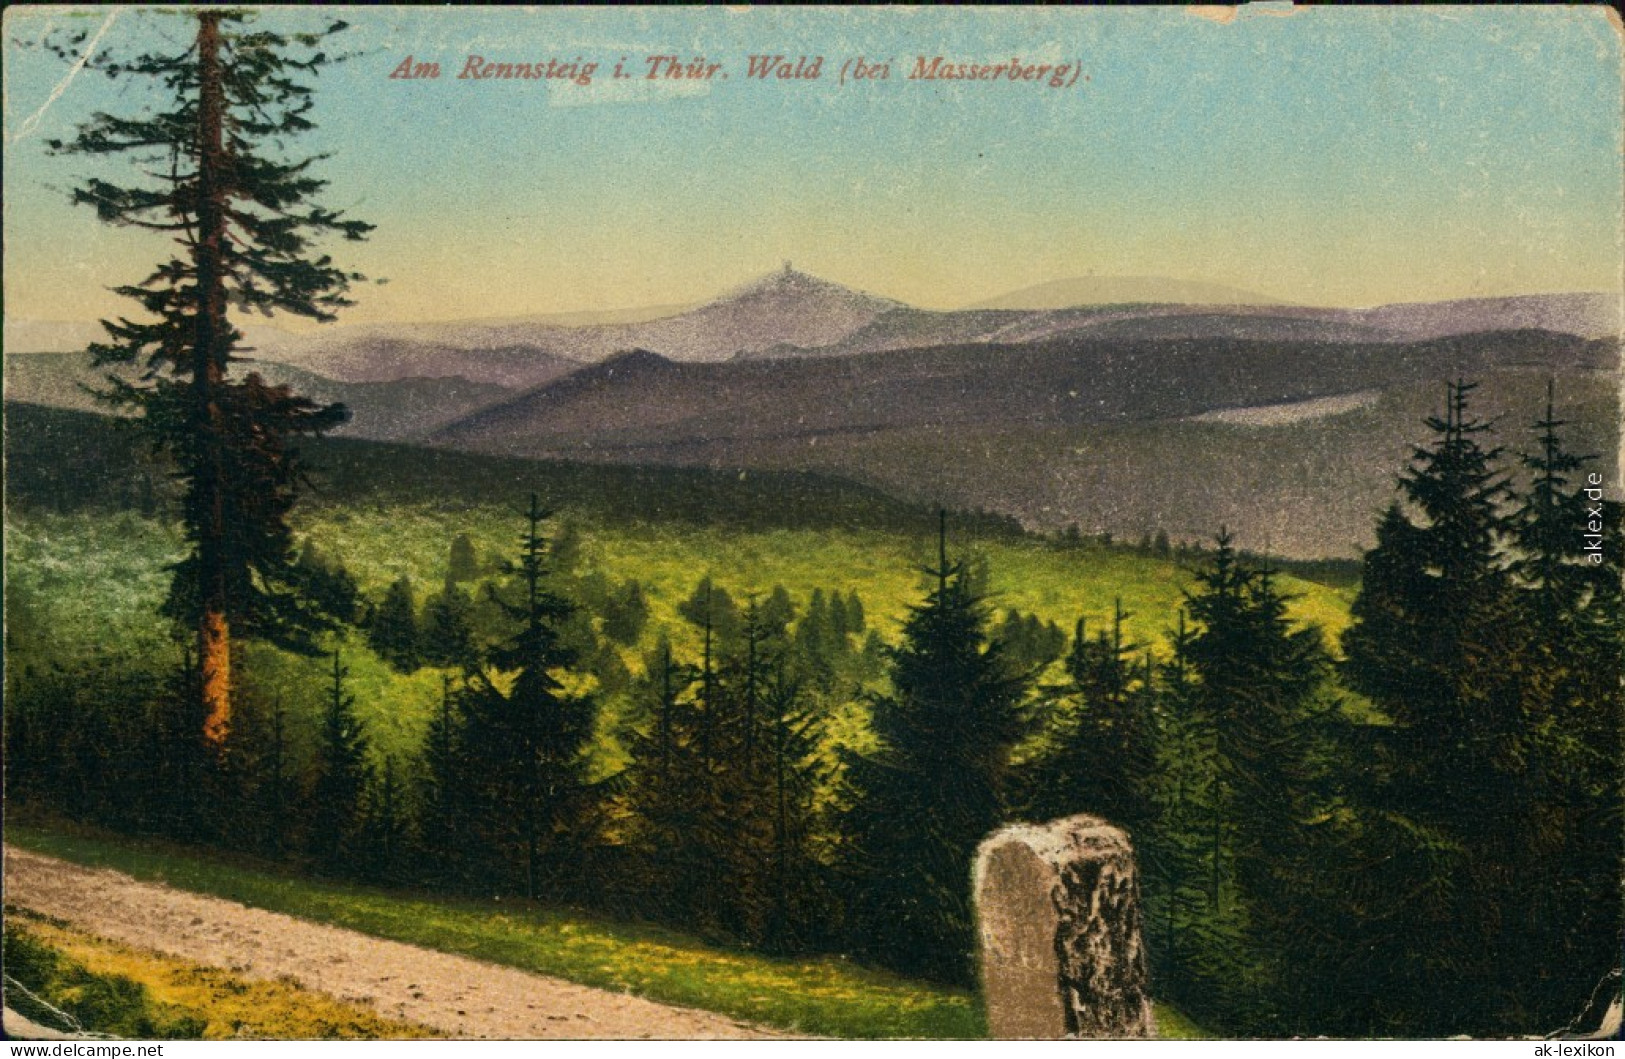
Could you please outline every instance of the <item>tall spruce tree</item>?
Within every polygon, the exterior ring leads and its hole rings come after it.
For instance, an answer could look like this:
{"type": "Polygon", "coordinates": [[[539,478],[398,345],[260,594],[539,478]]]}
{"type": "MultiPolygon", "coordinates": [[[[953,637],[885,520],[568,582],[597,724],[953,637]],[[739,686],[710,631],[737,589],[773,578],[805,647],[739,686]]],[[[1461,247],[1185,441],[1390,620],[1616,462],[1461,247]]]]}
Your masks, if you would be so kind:
{"type": "Polygon", "coordinates": [[[946,557],[946,514],[941,515],[937,563],[926,571],[936,583],[924,602],[911,608],[900,645],[892,652],[891,693],[873,699],[872,729],[878,746],[871,752],[847,758],[853,805],[848,815],[851,926],[854,946],[868,958],[908,972],[964,983],[973,977],[970,862],[976,845],[1006,819],[1011,749],[1030,727],[1025,707],[1026,680],[1010,672],[996,647],[987,645],[987,607],[971,590],[967,567],[946,557]]]}
{"type": "Polygon", "coordinates": [[[560,632],[575,606],[549,589],[549,542],[541,530],[549,515],[532,494],[517,562],[511,564],[516,599],[492,597],[519,628],[509,637],[486,652],[483,664],[470,673],[461,702],[465,723],[460,738],[479,795],[473,827],[503,863],[519,862],[525,896],[535,898],[546,885],[563,883],[571,854],[587,846],[597,804],[588,775],[587,749],[596,719],[596,703],[591,696],[568,691],[563,682],[578,661],[576,652],[564,643],[560,632]]]}
{"type": "Polygon", "coordinates": [[[741,611],[739,641],[720,658],[707,705],[713,713],[715,735],[709,781],[718,842],[713,852],[714,880],[721,898],[716,902],[722,926],[732,935],[755,945],[765,941],[773,908],[772,881],[774,825],[771,778],[773,754],[766,697],[776,661],[781,669],[788,645],[781,630],[771,630],[763,620],[761,603],[750,597],[741,611]]]}
{"type": "Polygon", "coordinates": [[[1463,795],[1490,793],[1481,789],[1496,753],[1489,741],[1505,734],[1507,717],[1497,718],[1474,704],[1488,696],[1488,689],[1476,684],[1496,668],[1488,654],[1496,627],[1509,618],[1510,581],[1499,550],[1511,530],[1500,506],[1508,491],[1499,464],[1500,448],[1485,448],[1478,439],[1490,428],[1468,414],[1472,385],[1460,382],[1449,386],[1445,419],[1427,419],[1435,443],[1414,449],[1412,467],[1401,477],[1400,491],[1421,519],[1415,522],[1400,508],[1392,507],[1379,526],[1378,548],[1367,556],[1367,578],[1352,609],[1355,622],[1345,636],[1346,676],[1353,688],[1370,697],[1388,712],[1410,744],[1406,799],[1424,812],[1445,817],[1463,795]],[[1439,754],[1448,754],[1457,768],[1478,774],[1443,775],[1428,762],[1439,754]]]}
{"type": "Polygon", "coordinates": [[[1393,723],[1367,733],[1368,755],[1353,791],[1361,806],[1363,861],[1380,867],[1355,885],[1361,913],[1352,926],[1359,952],[1377,962],[1388,986],[1364,1013],[1367,1033],[1491,1032],[1513,1028],[1506,1020],[1533,955],[1513,909],[1525,905],[1517,870],[1526,863],[1536,796],[1527,767],[1533,752],[1528,676],[1538,669],[1539,643],[1523,620],[1504,549],[1516,530],[1503,509],[1509,493],[1499,462],[1501,450],[1482,443],[1489,426],[1470,415],[1471,384],[1456,382],[1448,386],[1445,415],[1426,420],[1434,438],[1413,451],[1412,465],[1399,480],[1405,508],[1395,505],[1383,516],[1344,640],[1344,678],[1393,723]],[[1386,904],[1380,894],[1409,893],[1406,902],[1386,904]]]}
{"type": "Polygon", "coordinates": [[[764,768],[770,817],[768,910],[761,943],[771,952],[799,951],[831,938],[835,911],[828,866],[817,845],[822,816],[817,800],[833,779],[834,767],[823,750],[824,718],[782,654],[774,662],[763,691],[765,748],[764,768]]]}
{"type": "Polygon", "coordinates": [[[230,375],[243,336],[230,320],[231,308],[331,320],[356,276],[335,266],[314,244],[327,235],[361,240],[372,227],[315,203],[326,183],[312,174],[313,158],[285,159],[282,143],[312,128],[310,79],[331,61],[321,45],[345,24],[337,21],[321,32],[289,35],[247,26],[254,13],[206,7],[186,14],[197,23],[192,41],[176,52],[88,60],[86,67],[154,84],[160,104],[137,118],[99,114],[67,141],[50,140],[49,148],[62,154],[127,157],[146,179],[122,185],[90,176],[72,194],[106,223],[149,230],[173,241],[175,252],[142,281],[116,288],[150,318],[102,321],[109,340],[90,347],[97,365],[138,364],[145,370],[136,384],[110,376],[107,398],[139,411],[153,444],[174,457],[185,486],[183,517],[190,552],[177,566],[165,612],[196,632],[205,739],[219,750],[230,728],[232,638],[257,635],[308,652],[326,617],[299,592],[287,519],[302,472],[292,440],[339,424],[346,415],[342,405],[321,406],[253,373],[239,380],[230,375]]]}
{"type": "Polygon", "coordinates": [[[1619,504],[1603,500],[1605,477],[1592,458],[1569,452],[1560,430],[1569,424],[1557,417],[1554,384],[1549,381],[1544,415],[1533,425],[1537,449],[1522,456],[1531,484],[1512,515],[1517,557],[1511,567],[1520,585],[1531,660],[1525,675],[1525,751],[1521,778],[1531,816],[1526,825],[1525,861],[1515,868],[1520,882],[1545,895],[1542,901],[1522,904],[1516,926],[1524,935],[1528,974],[1516,986],[1528,1024],[1556,1026],[1618,957],[1615,942],[1621,937],[1622,913],[1617,897],[1622,862],[1621,719],[1625,712],[1620,669],[1625,655],[1619,504]]]}

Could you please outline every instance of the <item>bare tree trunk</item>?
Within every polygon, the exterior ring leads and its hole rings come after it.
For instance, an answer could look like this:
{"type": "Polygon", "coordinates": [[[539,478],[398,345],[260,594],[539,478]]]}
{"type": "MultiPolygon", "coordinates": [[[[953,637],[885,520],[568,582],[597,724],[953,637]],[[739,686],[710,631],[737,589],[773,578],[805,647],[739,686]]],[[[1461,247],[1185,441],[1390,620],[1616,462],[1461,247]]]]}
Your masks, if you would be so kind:
{"type": "Polygon", "coordinates": [[[229,338],[224,289],[225,195],[222,181],[227,163],[224,141],[225,100],[220,53],[219,12],[201,12],[197,42],[199,70],[198,151],[199,212],[197,236],[192,249],[198,287],[193,382],[198,406],[199,458],[193,468],[191,487],[200,519],[197,569],[200,608],[198,640],[205,741],[218,752],[223,748],[231,724],[230,630],[226,612],[225,493],[222,426],[217,394],[225,372],[225,346],[229,338]]]}

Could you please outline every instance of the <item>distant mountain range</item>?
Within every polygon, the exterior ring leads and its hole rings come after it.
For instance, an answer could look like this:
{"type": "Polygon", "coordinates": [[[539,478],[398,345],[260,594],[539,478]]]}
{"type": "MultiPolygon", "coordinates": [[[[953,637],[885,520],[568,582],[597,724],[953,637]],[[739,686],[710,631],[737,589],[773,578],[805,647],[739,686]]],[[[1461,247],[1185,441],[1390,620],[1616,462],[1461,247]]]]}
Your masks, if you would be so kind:
{"type": "Polygon", "coordinates": [[[1044,310],[1103,304],[1267,305],[1286,304],[1278,299],[1233,287],[1212,283],[1143,276],[1090,276],[1055,280],[1011,292],[964,307],[970,309],[1044,310]]]}
{"type": "MultiPolygon", "coordinates": [[[[1347,310],[1294,305],[1224,285],[1149,277],[1100,277],[1060,280],[1016,291],[958,310],[924,310],[797,271],[788,267],[697,306],[463,321],[326,327],[296,334],[263,325],[247,326],[247,342],[261,359],[284,362],[343,381],[378,381],[413,376],[455,376],[512,386],[536,385],[577,366],[634,349],[647,349],[675,361],[714,361],[756,356],[831,355],[969,342],[1016,343],[1052,338],[1074,330],[1100,330],[1121,337],[1216,337],[1346,341],[1402,341],[1497,330],[1540,329],[1592,338],[1621,334],[1621,305],[1618,296],[1582,293],[1471,299],[1347,310]]],[[[6,320],[5,349],[9,352],[62,352],[82,349],[100,334],[96,324],[6,320]]]]}
{"type": "MultiPolygon", "coordinates": [[[[457,377],[445,378],[406,377],[382,381],[349,382],[332,379],[286,364],[263,362],[239,365],[239,372],[257,371],[270,383],[290,385],[296,392],[323,403],[343,403],[351,410],[351,423],[339,431],[378,440],[413,439],[519,392],[511,388],[457,377]]],[[[108,412],[90,391],[102,388],[107,369],[93,370],[89,357],[81,353],[46,353],[38,354],[7,354],[4,365],[5,399],[62,409],[108,412]]],[[[131,378],[135,372],[121,371],[122,377],[131,378]]]]}
{"type": "MultiPolygon", "coordinates": [[[[907,499],[1002,511],[1035,526],[1202,537],[1222,522],[1256,537],[1242,543],[1294,555],[1347,554],[1369,535],[1370,511],[1391,496],[1392,482],[1448,376],[1484,379],[1484,397],[1509,430],[1531,421],[1549,374],[1589,451],[1616,452],[1620,301],[1600,294],[1537,295],[1344,310],[1285,305],[1222,286],[1147,279],[1058,281],[956,311],[923,310],[785,268],[700,306],[661,311],[330,329],[298,337],[261,328],[250,334],[256,361],[241,365],[324,401],[344,401],[355,414],[343,433],[496,454],[620,463],[815,471],[843,476],[907,499]]],[[[6,397],[60,407],[89,407],[80,383],[95,376],[82,354],[6,354],[6,397]]],[[[51,327],[7,324],[7,347],[51,341],[51,327]]]]}

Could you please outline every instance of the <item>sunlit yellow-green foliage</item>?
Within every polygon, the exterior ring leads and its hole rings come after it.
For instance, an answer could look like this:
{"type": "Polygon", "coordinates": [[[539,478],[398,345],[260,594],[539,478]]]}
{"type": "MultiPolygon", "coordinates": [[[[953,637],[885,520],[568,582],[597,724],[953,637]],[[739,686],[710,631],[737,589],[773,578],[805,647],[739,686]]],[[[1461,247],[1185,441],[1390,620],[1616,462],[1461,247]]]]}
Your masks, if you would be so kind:
{"type": "MultiPolygon", "coordinates": [[[[677,616],[675,608],[707,573],[739,599],[752,593],[764,596],[781,583],[801,605],[815,588],[859,592],[871,623],[890,641],[926,585],[921,569],[935,559],[936,540],[871,531],[779,530],[753,533],[673,524],[625,528],[577,523],[584,535],[583,564],[617,580],[635,577],[646,586],[652,609],[651,626],[668,625],[678,648],[698,649],[698,634],[677,616]]],[[[994,607],[1013,607],[1068,626],[1079,616],[1105,619],[1118,596],[1134,616],[1128,624],[1138,640],[1161,641],[1191,575],[1171,561],[1104,549],[1057,549],[1036,541],[956,542],[950,528],[950,557],[986,557],[991,570],[994,607]]],[[[451,539],[467,532],[483,559],[511,555],[523,524],[517,512],[494,508],[452,516],[420,508],[393,507],[368,510],[318,510],[303,517],[300,527],[327,552],[341,557],[364,587],[376,592],[398,576],[410,576],[421,588],[434,588],[444,576],[451,539]]],[[[1321,623],[1334,638],[1347,622],[1347,598],[1331,588],[1283,577],[1283,588],[1302,597],[1293,604],[1296,618],[1321,623]]]]}
{"type": "MultiPolygon", "coordinates": [[[[33,984],[47,1002],[72,1012],[92,989],[119,997],[125,1010],[117,1011],[120,1025],[85,1024],[91,1032],[137,1028],[149,1033],[209,1040],[238,1039],[414,1039],[440,1036],[429,1027],[381,1017],[366,1007],[302,988],[288,980],[257,981],[155,952],[128,947],[10,907],[6,908],[6,933],[21,936],[36,953],[41,948],[54,953],[51,981],[33,984]]],[[[106,1014],[108,1005],[104,998],[95,1008],[106,1014]]]]}
{"type": "MultiPolygon", "coordinates": [[[[782,530],[750,532],[675,524],[623,526],[584,522],[566,513],[550,524],[554,532],[568,519],[581,535],[581,571],[600,571],[613,582],[638,579],[652,611],[643,643],[623,653],[634,672],[661,629],[669,632],[679,655],[697,659],[701,635],[676,609],[707,573],[739,601],[783,585],[801,608],[815,589],[859,593],[869,625],[890,643],[927,586],[923,569],[935,559],[936,540],[870,530],[782,530]]],[[[154,615],[168,585],[165,567],[185,552],[177,529],[126,512],[115,514],[11,514],[7,526],[7,616],[29,636],[48,642],[57,653],[100,647],[179,660],[181,649],[154,615]]],[[[1037,539],[957,540],[950,525],[949,555],[987,563],[993,608],[1031,612],[1070,631],[1079,616],[1092,623],[1107,621],[1117,598],[1129,614],[1128,635],[1134,642],[1162,649],[1192,572],[1169,560],[1098,547],[1059,548],[1037,539]]],[[[364,594],[377,598],[399,576],[412,578],[419,603],[445,579],[451,542],[461,532],[471,537],[489,579],[515,552],[525,521],[515,504],[449,512],[422,506],[305,507],[296,522],[296,533],[348,567],[364,594]]],[[[333,640],[349,671],[348,686],[379,755],[414,756],[442,693],[442,672],[428,669],[402,676],[373,654],[360,633],[351,631],[333,640]]],[[[278,696],[295,713],[316,710],[326,692],[329,666],[258,645],[247,648],[243,685],[246,694],[267,702],[278,696]]],[[[1347,623],[1348,591],[1282,576],[1295,618],[1321,625],[1331,644],[1347,623]]],[[[619,761],[620,750],[611,733],[620,704],[611,702],[598,743],[601,769],[619,761]]],[[[861,710],[852,708],[832,725],[844,740],[858,739],[861,710]]]]}

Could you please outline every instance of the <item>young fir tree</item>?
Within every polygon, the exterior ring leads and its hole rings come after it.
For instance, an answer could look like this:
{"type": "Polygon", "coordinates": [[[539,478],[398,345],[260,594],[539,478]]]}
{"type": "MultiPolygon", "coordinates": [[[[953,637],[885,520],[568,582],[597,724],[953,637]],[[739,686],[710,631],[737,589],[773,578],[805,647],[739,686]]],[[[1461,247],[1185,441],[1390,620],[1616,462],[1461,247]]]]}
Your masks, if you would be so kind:
{"type": "Polygon", "coordinates": [[[404,789],[393,757],[385,757],[382,770],[373,779],[366,792],[362,834],[363,868],[369,877],[383,881],[397,881],[404,872],[410,848],[410,819],[404,796],[404,789]]]}
{"type": "Polygon", "coordinates": [[[368,741],[361,720],[355,715],[355,699],[344,687],[349,670],[342,666],[339,652],[333,652],[331,685],[319,732],[315,781],[311,791],[310,851],[320,865],[330,871],[353,866],[346,863],[351,841],[363,830],[363,798],[371,780],[371,771],[367,763],[368,741]]]}
{"type": "Polygon", "coordinates": [[[865,609],[857,590],[853,589],[848,595],[846,604],[847,626],[851,634],[860,638],[867,630],[865,609]]]}
{"type": "Polygon", "coordinates": [[[1211,928],[1204,916],[1212,906],[1210,839],[1215,810],[1212,799],[1218,785],[1214,731],[1204,710],[1190,664],[1189,651],[1192,635],[1181,607],[1176,628],[1167,636],[1171,655],[1157,667],[1156,697],[1159,717],[1157,808],[1155,856],[1149,860],[1142,854],[1146,884],[1148,948],[1152,955],[1152,972],[1167,996],[1195,1000],[1210,993],[1194,971],[1202,964],[1202,932],[1211,928]]]}
{"type": "Polygon", "coordinates": [[[992,640],[999,643],[1010,665],[1019,671],[1041,673],[1065,650],[1066,636],[1054,623],[1045,624],[1034,614],[1024,614],[1012,608],[1007,608],[1002,619],[990,634],[992,640]]]}
{"type": "Polygon", "coordinates": [[[228,843],[274,854],[281,849],[288,830],[288,814],[299,803],[291,789],[286,718],[279,691],[271,694],[270,701],[246,688],[239,688],[235,714],[236,721],[226,754],[218,760],[229,762],[237,778],[236,805],[230,814],[232,825],[226,837],[228,843]]]}
{"type": "Polygon", "coordinates": [[[452,885],[462,885],[471,881],[467,876],[468,859],[465,855],[472,810],[471,799],[475,780],[462,744],[462,734],[465,722],[452,687],[452,676],[443,675],[440,701],[426,733],[423,751],[423,772],[418,801],[422,808],[420,837],[431,873],[452,885]]]}
{"type": "Polygon", "coordinates": [[[1065,663],[1068,679],[1061,696],[1066,726],[1038,768],[1033,800],[1036,814],[1046,818],[1085,812],[1097,815],[1125,829],[1138,844],[1155,815],[1152,797],[1157,773],[1155,719],[1146,703],[1132,657],[1137,645],[1124,641],[1123,624],[1129,616],[1116,601],[1110,630],[1101,630],[1090,640],[1083,618],[1077,622],[1074,641],[1065,663]]]}
{"type": "Polygon", "coordinates": [[[727,833],[730,815],[727,804],[726,775],[729,763],[729,702],[722,672],[724,656],[730,652],[741,629],[739,612],[729,595],[706,576],[682,610],[686,618],[700,627],[702,647],[700,664],[695,675],[696,686],[688,710],[693,728],[692,736],[693,772],[687,795],[695,826],[689,835],[693,846],[682,854],[690,865],[704,864],[704,873],[689,892],[692,923],[706,930],[738,930],[737,901],[727,892],[718,867],[727,861],[733,837],[727,833]]]}
{"type": "Polygon", "coordinates": [[[696,586],[692,594],[677,606],[679,615],[696,627],[708,627],[715,646],[719,649],[732,646],[740,631],[740,615],[737,605],[726,590],[715,584],[711,575],[706,574],[696,586]]]}
{"type": "Polygon", "coordinates": [[[478,578],[480,569],[477,552],[467,533],[460,533],[454,539],[450,547],[447,571],[447,581],[454,583],[472,582],[478,578]]]}
{"type": "Polygon", "coordinates": [[[798,664],[802,674],[820,691],[827,694],[834,692],[840,666],[846,645],[846,618],[844,604],[838,593],[827,599],[823,589],[815,588],[811,594],[806,612],[796,624],[794,639],[798,664]]]}
{"type": "Polygon", "coordinates": [[[761,619],[764,625],[778,635],[784,634],[790,625],[796,621],[797,613],[794,603],[787,589],[781,584],[775,584],[767,599],[761,606],[761,619]]]}
{"type": "Polygon", "coordinates": [[[611,594],[603,609],[603,634],[611,641],[627,646],[634,646],[641,637],[649,619],[649,606],[643,588],[636,579],[628,581],[618,590],[611,594]]]}
{"type": "Polygon", "coordinates": [[[203,837],[207,829],[202,823],[208,813],[203,798],[214,754],[202,728],[207,706],[198,688],[201,677],[195,653],[183,648],[181,663],[169,673],[162,693],[153,700],[147,718],[151,740],[151,756],[155,763],[156,814],[161,832],[190,841],[203,837]]]}
{"type": "Polygon", "coordinates": [[[763,766],[769,824],[766,915],[761,942],[771,952],[804,951],[833,937],[837,927],[829,867],[817,844],[822,821],[817,797],[833,782],[834,766],[823,749],[824,720],[816,704],[781,653],[772,664],[762,693],[765,741],[763,766]]]}
{"type": "MultiPolygon", "coordinates": [[[[1230,536],[1222,531],[1209,564],[1197,574],[1197,586],[1186,602],[1195,627],[1186,650],[1191,671],[1198,678],[1200,709],[1211,721],[1217,784],[1211,799],[1213,902],[1216,923],[1225,923],[1222,886],[1227,858],[1244,915],[1248,962],[1258,978],[1256,994],[1237,996],[1238,1007],[1258,1003],[1252,1018],[1273,1017],[1262,994],[1290,977],[1291,952],[1299,933],[1314,926],[1302,880],[1309,867],[1305,826],[1323,808],[1317,775],[1313,719],[1316,696],[1330,667],[1318,626],[1294,628],[1270,569],[1248,565],[1234,550],[1230,536]]],[[[1275,1032],[1298,1029],[1269,1022],[1257,1028],[1275,1032]]]]}
{"type": "Polygon", "coordinates": [[[267,745],[264,761],[264,781],[261,790],[261,812],[264,823],[263,844],[271,856],[279,856],[287,850],[295,816],[293,774],[287,729],[287,713],[279,692],[274,698],[269,720],[267,745]]]}
{"type": "Polygon", "coordinates": [[[587,752],[595,720],[595,701],[589,696],[568,691],[563,683],[577,662],[576,652],[561,641],[561,630],[575,607],[549,589],[549,543],[541,528],[548,516],[533,493],[517,562],[512,565],[518,600],[492,596],[518,628],[509,638],[485,652],[484,664],[471,671],[461,702],[464,725],[460,739],[478,795],[471,830],[484,841],[498,861],[497,870],[517,862],[526,896],[533,899],[546,887],[566,884],[571,855],[589,846],[598,797],[589,781],[587,752]]]}
{"type": "Polygon", "coordinates": [[[741,613],[739,642],[719,659],[707,704],[715,734],[708,783],[712,795],[717,837],[714,865],[721,925],[730,935],[757,946],[765,940],[772,906],[771,850],[774,834],[766,694],[775,662],[782,668],[788,646],[782,635],[774,636],[762,620],[760,603],[750,598],[741,613]]]}
{"type": "Polygon", "coordinates": [[[847,758],[853,808],[848,812],[851,928],[854,946],[867,957],[903,971],[965,983],[972,978],[973,925],[969,865],[976,845],[1006,819],[1011,747],[1027,732],[1026,681],[1010,673],[996,648],[986,645],[987,610],[981,598],[970,591],[966,566],[947,560],[944,513],[937,565],[927,571],[936,584],[924,602],[913,607],[903,631],[903,643],[892,652],[891,693],[874,698],[872,724],[876,749],[847,758]]]}
{"type": "Polygon", "coordinates": [[[453,581],[448,579],[440,592],[425,600],[419,636],[418,657],[428,665],[444,668],[462,669],[474,665],[478,658],[474,637],[472,599],[453,581]]]}
{"type": "Polygon", "coordinates": [[[635,683],[631,696],[640,716],[628,737],[627,797],[634,819],[634,844],[644,885],[639,888],[645,915],[677,924],[705,927],[699,921],[714,883],[714,852],[721,842],[710,796],[710,770],[701,757],[701,706],[690,693],[702,674],[699,668],[676,661],[669,638],[662,635],[654,649],[645,656],[642,676],[635,683]]]}
{"type": "Polygon", "coordinates": [[[174,52],[84,62],[110,76],[150,82],[159,101],[152,112],[130,118],[101,113],[51,150],[69,155],[126,157],[144,178],[121,184],[90,176],[74,190],[74,202],[92,207],[102,222],[160,233],[175,249],[144,280],[115,289],[138,305],[148,319],[103,321],[109,340],[90,347],[97,365],[138,364],[145,370],[137,384],[110,377],[108,399],[139,411],[153,444],[174,458],[184,485],[183,519],[190,552],[177,566],[164,612],[196,632],[205,738],[218,750],[230,728],[232,637],[258,636],[307,651],[327,618],[298,591],[287,519],[302,472],[292,440],[342,423],[343,406],[321,406],[253,373],[234,379],[231,370],[242,336],[230,319],[230,308],[331,320],[355,278],[314,248],[324,236],[362,239],[371,227],[316,203],[326,183],[312,174],[313,158],[287,159],[282,144],[313,127],[311,78],[330,62],[322,43],[345,25],[335,21],[323,32],[288,35],[248,26],[252,12],[206,7],[186,14],[197,24],[192,40],[174,52]]]}
{"type": "Polygon", "coordinates": [[[359,594],[355,581],[343,564],[324,555],[312,540],[307,542],[300,552],[293,579],[305,596],[324,613],[337,621],[347,623],[355,621],[357,615],[359,594]]]}
{"type": "Polygon", "coordinates": [[[413,672],[422,665],[421,642],[413,585],[408,577],[403,576],[391,584],[383,599],[373,610],[367,626],[368,639],[373,649],[393,667],[402,672],[413,672]]]}
{"type": "Polygon", "coordinates": [[[719,817],[718,882],[726,898],[720,903],[724,926],[739,940],[776,951],[792,951],[817,938],[828,938],[831,909],[828,870],[816,845],[817,815],[816,798],[831,778],[825,757],[818,752],[822,729],[816,697],[798,673],[788,626],[794,615],[751,599],[742,611],[740,642],[720,660],[714,700],[722,740],[711,778],[719,817]]]}

